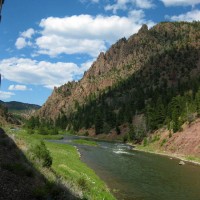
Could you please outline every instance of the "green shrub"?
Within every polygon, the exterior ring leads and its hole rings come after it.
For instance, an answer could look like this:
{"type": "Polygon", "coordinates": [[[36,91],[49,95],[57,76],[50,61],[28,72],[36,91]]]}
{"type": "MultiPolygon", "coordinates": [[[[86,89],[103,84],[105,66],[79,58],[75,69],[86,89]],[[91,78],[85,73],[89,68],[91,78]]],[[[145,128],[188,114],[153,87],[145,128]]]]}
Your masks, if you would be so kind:
{"type": "Polygon", "coordinates": [[[87,182],[85,178],[84,177],[80,177],[78,180],[78,186],[83,190],[87,189],[88,185],[87,187],[87,182]]]}
{"type": "Polygon", "coordinates": [[[27,134],[31,134],[30,135],[34,134],[34,130],[32,129],[27,129],[27,134]]]}
{"type": "Polygon", "coordinates": [[[36,160],[38,160],[40,164],[44,167],[49,167],[47,168],[51,167],[52,163],[52,158],[50,154],[50,153],[46,147],[44,142],[42,141],[41,140],[40,144],[35,145],[35,146],[30,149],[30,153],[33,155],[33,159],[36,160]]]}
{"type": "Polygon", "coordinates": [[[86,132],[82,135],[86,136],[90,136],[89,135],[88,131],[84,131],[86,132]]]}
{"type": "Polygon", "coordinates": [[[48,129],[45,127],[42,126],[38,128],[38,134],[43,135],[48,135],[49,133],[48,129]]]}
{"type": "Polygon", "coordinates": [[[148,142],[147,138],[144,138],[143,143],[144,148],[146,145],[147,147],[148,142]]]}
{"type": "Polygon", "coordinates": [[[122,137],[124,138],[122,138],[124,143],[127,142],[128,138],[127,134],[122,137]]]}
{"type": "Polygon", "coordinates": [[[160,146],[162,146],[168,141],[166,139],[163,139],[160,146]]]}
{"type": "Polygon", "coordinates": [[[51,129],[48,131],[50,135],[58,135],[59,133],[58,129],[56,128],[52,128],[54,129],[51,129]]]}
{"type": "Polygon", "coordinates": [[[160,140],[160,136],[159,135],[155,135],[152,140],[151,143],[152,141],[152,143],[160,140]]]}

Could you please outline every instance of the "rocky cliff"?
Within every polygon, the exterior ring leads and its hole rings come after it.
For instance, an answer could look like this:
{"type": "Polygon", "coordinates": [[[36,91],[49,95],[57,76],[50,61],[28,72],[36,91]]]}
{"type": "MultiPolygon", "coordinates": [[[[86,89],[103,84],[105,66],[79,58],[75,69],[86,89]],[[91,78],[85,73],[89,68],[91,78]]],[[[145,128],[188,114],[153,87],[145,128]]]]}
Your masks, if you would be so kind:
{"type": "MultiPolygon", "coordinates": [[[[190,23],[183,22],[179,23],[177,22],[173,23],[167,22],[165,23],[161,23],[148,30],[148,26],[144,25],[142,26],[138,33],[133,35],[129,39],[124,38],[120,39],[116,44],[112,45],[106,53],[101,52],[96,61],[92,65],[90,69],[86,72],[81,80],[77,82],[70,82],[58,88],[54,88],[53,93],[42,107],[37,113],[40,118],[51,119],[55,120],[59,115],[61,113],[68,115],[77,109],[77,105],[81,105],[85,103],[94,96],[98,96],[102,91],[106,91],[114,86],[118,83],[129,78],[132,75],[137,72],[148,63],[152,63],[151,58],[159,58],[159,55],[165,54],[166,50],[168,52],[173,49],[190,48],[198,49],[200,46],[200,31],[198,22],[190,23]]],[[[170,72],[172,80],[177,78],[176,75],[170,72]]],[[[154,64],[155,66],[155,60],[153,60],[154,64]]],[[[166,60],[167,65],[169,64],[166,60]]],[[[165,58],[164,63],[167,58],[165,58]]]]}

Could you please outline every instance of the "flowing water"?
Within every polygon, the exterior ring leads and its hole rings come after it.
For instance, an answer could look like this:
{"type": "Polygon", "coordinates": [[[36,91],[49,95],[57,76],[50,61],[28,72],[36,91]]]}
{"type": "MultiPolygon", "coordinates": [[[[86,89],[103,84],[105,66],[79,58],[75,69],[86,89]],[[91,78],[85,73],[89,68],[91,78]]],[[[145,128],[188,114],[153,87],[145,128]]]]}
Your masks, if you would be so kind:
{"type": "MultiPolygon", "coordinates": [[[[130,146],[120,143],[98,142],[98,147],[89,146],[76,144],[81,154],[81,159],[99,175],[106,183],[116,198],[120,200],[192,200],[200,200],[200,166],[196,166],[188,163],[183,166],[178,165],[179,160],[157,155],[135,151],[130,146]]],[[[80,139],[77,137],[67,136],[65,139],[58,142],[65,143],[73,143],[73,140],[80,139]]]]}

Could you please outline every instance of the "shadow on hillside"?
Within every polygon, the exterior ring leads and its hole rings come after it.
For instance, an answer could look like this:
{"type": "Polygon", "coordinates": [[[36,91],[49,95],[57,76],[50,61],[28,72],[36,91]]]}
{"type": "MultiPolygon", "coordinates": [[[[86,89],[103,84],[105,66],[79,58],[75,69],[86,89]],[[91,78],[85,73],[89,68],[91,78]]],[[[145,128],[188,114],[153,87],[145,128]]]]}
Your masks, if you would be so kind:
{"type": "MultiPolygon", "coordinates": [[[[23,153],[17,146],[13,140],[8,136],[2,128],[0,128],[0,200],[31,200],[35,199],[64,200],[64,199],[69,200],[77,200],[79,199],[70,192],[65,186],[58,183],[51,183],[28,161],[23,153]]],[[[21,142],[20,146],[23,146],[23,142],[21,142]]]]}

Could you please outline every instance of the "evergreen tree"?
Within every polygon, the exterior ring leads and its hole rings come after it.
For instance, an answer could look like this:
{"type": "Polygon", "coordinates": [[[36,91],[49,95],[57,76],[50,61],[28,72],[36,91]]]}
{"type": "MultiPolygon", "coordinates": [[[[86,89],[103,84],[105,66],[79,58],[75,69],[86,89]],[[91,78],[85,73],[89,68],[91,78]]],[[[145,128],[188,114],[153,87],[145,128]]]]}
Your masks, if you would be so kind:
{"type": "Polygon", "coordinates": [[[97,134],[101,134],[103,129],[103,121],[102,114],[99,110],[96,112],[95,123],[95,133],[97,134]]]}

